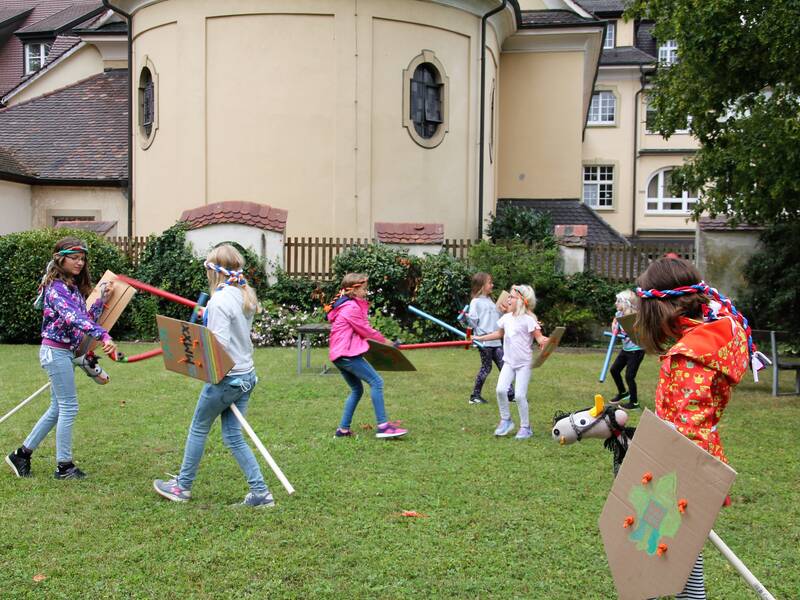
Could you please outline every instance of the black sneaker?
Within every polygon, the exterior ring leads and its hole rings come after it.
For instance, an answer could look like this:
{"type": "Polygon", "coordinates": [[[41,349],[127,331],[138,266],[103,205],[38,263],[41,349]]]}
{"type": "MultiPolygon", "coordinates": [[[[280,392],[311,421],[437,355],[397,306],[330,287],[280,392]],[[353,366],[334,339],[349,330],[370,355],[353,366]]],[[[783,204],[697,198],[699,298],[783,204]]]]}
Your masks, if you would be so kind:
{"type": "Polygon", "coordinates": [[[31,471],[30,467],[31,463],[30,455],[26,455],[18,449],[6,456],[5,461],[9,466],[17,477],[28,477],[31,475],[31,471]]]}
{"type": "Polygon", "coordinates": [[[608,401],[611,404],[618,404],[621,402],[626,402],[630,400],[630,395],[627,391],[622,393],[619,393],[608,401]]]}
{"type": "Polygon", "coordinates": [[[59,480],[74,479],[84,479],[87,475],[71,462],[69,465],[63,468],[60,464],[54,474],[54,478],[59,480]]]}
{"type": "Polygon", "coordinates": [[[487,404],[487,401],[480,396],[481,395],[473,396],[475,395],[471,396],[469,400],[469,404],[487,404]]]}
{"type": "Polygon", "coordinates": [[[630,401],[620,404],[621,407],[628,410],[640,410],[641,408],[640,404],[636,401],[628,400],[630,401]]]}

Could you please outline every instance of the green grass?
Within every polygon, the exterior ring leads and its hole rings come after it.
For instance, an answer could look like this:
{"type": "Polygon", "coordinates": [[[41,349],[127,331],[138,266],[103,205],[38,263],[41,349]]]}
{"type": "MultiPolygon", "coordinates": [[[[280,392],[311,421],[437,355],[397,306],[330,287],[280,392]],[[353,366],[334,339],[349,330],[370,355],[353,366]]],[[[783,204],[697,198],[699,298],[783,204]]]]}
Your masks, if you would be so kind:
{"type": "MultiPolygon", "coordinates": [[[[295,374],[296,357],[291,349],[263,349],[255,354],[261,381],[251,401],[249,420],[298,492],[289,498],[266,465],[262,468],[278,503],[274,509],[257,511],[230,507],[248,491],[243,477],[220,439],[218,424],[213,428],[189,505],[173,504],[154,495],[151,480],[177,471],[200,383],[165,371],[160,358],[132,365],[107,364],[113,383],[101,388],[77,373],[81,409],[74,434],[75,460],[90,476],[85,482],[53,481],[54,441],[52,432],[33,457],[34,478],[16,480],[5,466],[0,474],[0,587],[2,598],[341,598],[615,598],[596,520],[612,484],[611,457],[596,439],[564,448],[549,439],[550,418],[556,409],[572,410],[589,405],[595,391],[611,396],[613,383],[597,384],[602,353],[559,353],[534,374],[529,395],[535,437],[526,443],[491,436],[498,419],[496,405],[467,405],[478,355],[460,350],[414,351],[418,373],[385,373],[388,412],[412,431],[406,440],[380,442],[360,426],[373,423],[372,407],[365,397],[355,416],[356,439],[333,439],[347,388],[339,375],[295,374]],[[402,510],[417,510],[428,518],[401,518],[402,510]]],[[[739,475],[732,491],[733,506],[723,511],[714,528],[778,599],[796,597],[800,586],[797,548],[800,543],[799,474],[798,470],[800,402],[797,397],[771,398],[768,381],[756,386],[749,377],[737,390],[720,428],[727,453],[739,475]]],[[[0,346],[0,415],[6,412],[46,381],[33,346],[0,346]]],[[[711,545],[706,545],[706,574],[710,599],[754,598],[754,594],[711,545]]],[[[48,404],[41,396],[0,426],[0,451],[7,453],[19,444],[48,404]]],[[[657,369],[656,359],[647,358],[638,378],[645,405],[651,407],[657,369]]],[[[312,363],[321,367],[326,350],[313,351],[312,363]]],[[[497,371],[488,380],[484,395],[491,399],[497,371]]]]}

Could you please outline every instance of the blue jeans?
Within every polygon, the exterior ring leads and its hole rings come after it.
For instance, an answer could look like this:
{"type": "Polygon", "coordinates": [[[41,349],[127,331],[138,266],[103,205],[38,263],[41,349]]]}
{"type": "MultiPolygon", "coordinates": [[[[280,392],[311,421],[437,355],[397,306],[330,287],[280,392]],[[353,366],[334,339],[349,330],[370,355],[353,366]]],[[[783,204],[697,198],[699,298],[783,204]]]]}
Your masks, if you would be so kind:
{"type": "Polygon", "coordinates": [[[70,462],[72,458],[72,428],[78,412],[78,404],[74,373],[74,366],[72,362],[73,354],[70,350],[41,346],[39,355],[40,363],[47,373],[51,383],[51,405],[39,420],[23,443],[26,448],[34,451],[55,425],[56,428],[56,458],[58,462],[70,462]]]}
{"type": "Polygon", "coordinates": [[[223,442],[230,450],[246,478],[252,492],[262,495],[268,491],[255,456],[243,437],[240,423],[229,407],[234,403],[242,415],[246,415],[249,398],[257,381],[255,370],[243,375],[226,376],[217,384],[205,384],[200,395],[189,431],[183,460],[177,482],[182,488],[190,490],[196,476],[210,429],[217,416],[221,416],[221,430],[223,442]]]}
{"type": "Polygon", "coordinates": [[[367,361],[361,356],[341,357],[335,360],[334,363],[351,389],[351,393],[345,402],[344,410],[340,424],[340,428],[349,429],[352,421],[353,415],[364,391],[362,380],[370,385],[370,394],[376,418],[378,425],[388,421],[385,410],[383,392],[383,379],[367,361]]]}

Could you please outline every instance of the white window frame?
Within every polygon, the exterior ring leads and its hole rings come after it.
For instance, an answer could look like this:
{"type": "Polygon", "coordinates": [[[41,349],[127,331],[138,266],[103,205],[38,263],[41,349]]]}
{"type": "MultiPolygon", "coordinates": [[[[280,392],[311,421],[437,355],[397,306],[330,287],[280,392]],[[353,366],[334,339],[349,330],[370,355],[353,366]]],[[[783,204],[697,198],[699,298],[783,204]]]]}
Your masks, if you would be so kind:
{"type": "Polygon", "coordinates": [[[658,59],[660,64],[665,65],[671,65],[677,62],[678,56],[677,58],[678,45],[675,40],[668,40],[659,46],[658,51],[658,59]]]}
{"type": "Polygon", "coordinates": [[[617,21],[613,20],[608,22],[604,39],[603,49],[612,49],[616,47],[616,22],[617,21]]]}
{"type": "Polygon", "coordinates": [[[587,125],[615,125],[617,113],[617,100],[616,95],[613,91],[607,90],[598,90],[593,93],[590,105],[587,125]],[[611,110],[611,116],[610,120],[607,118],[609,105],[611,110]]]}
{"type": "Polygon", "coordinates": [[[671,166],[660,169],[648,178],[646,187],[645,212],[649,214],[684,215],[689,214],[692,208],[698,199],[696,196],[691,196],[688,190],[683,190],[680,197],[665,196],[670,191],[665,189],[664,182],[665,174],[674,170],[677,167],[671,166]],[[657,182],[657,194],[654,198],[650,194],[650,187],[655,178],[657,182]],[[681,208],[667,208],[666,204],[681,203],[681,208]]]}
{"type": "Polygon", "coordinates": [[[594,210],[614,210],[614,193],[615,181],[614,172],[615,168],[614,165],[604,164],[585,164],[582,168],[582,202],[594,210]],[[593,190],[591,194],[587,194],[587,190],[593,190]]]}
{"type": "Polygon", "coordinates": [[[24,49],[25,75],[29,75],[38,71],[43,68],[50,50],[50,44],[43,42],[35,42],[31,43],[25,43],[24,49]],[[39,60],[39,67],[35,69],[31,67],[31,61],[34,57],[39,60]],[[38,47],[38,52],[34,55],[33,48],[34,46],[38,47]]]}

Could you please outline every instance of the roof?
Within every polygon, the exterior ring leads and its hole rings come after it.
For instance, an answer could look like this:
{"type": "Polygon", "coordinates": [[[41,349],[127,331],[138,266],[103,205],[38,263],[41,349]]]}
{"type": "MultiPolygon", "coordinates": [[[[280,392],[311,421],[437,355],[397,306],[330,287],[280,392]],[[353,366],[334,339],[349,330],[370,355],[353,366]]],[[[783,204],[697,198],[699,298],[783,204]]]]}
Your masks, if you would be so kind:
{"type": "Polygon", "coordinates": [[[653,22],[641,22],[636,25],[635,40],[635,46],[642,51],[655,57],[658,55],[658,45],[653,33],[655,25],[653,22]]]}
{"type": "Polygon", "coordinates": [[[0,28],[12,23],[17,20],[22,18],[28,14],[33,10],[33,7],[28,8],[22,7],[10,7],[8,8],[0,8],[0,28]]]}
{"type": "Polygon", "coordinates": [[[84,36],[89,35],[101,35],[123,33],[127,33],[128,29],[126,20],[116,13],[112,13],[106,18],[98,17],[90,22],[85,26],[82,24],[72,29],[73,34],[84,36]]]}
{"type": "Polygon", "coordinates": [[[521,21],[520,28],[570,27],[598,23],[596,19],[589,19],[569,10],[527,10],[521,12],[521,21]]]}
{"type": "Polygon", "coordinates": [[[30,174],[40,181],[45,180],[118,183],[127,179],[128,154],[127,141],[128,106],[127,102],[128,70],[110,70],[0,111],[0,148],[15,154],[16,160],[28,166],[30,174]]]}
{"type": "Polygon", "coordinates": [[[603,50],[600,61],[600,66],[627,65],[639,65],[652,64],[655,62],[655,58],[637,48],[630,46],[625,47],[616,47],[603,50]]]}
{"type": "Polygon", "coordinates": [[[288,211],[260,203],[236,201],[224,201],[201,206],[197,208],[184,211],[179,220],[187,223],[190,229],[195,229],[212,225],[223,224],[235,224],[248,225],[262,229],[281,233],[285,231],[288,211]]]}
{"type": "Polygon", "coordinates": [[[105,10],[101,1],[95,1],[91,2],[76,2],[65,8],[45,18],[36,21],[27,26],[14,32],[17,36],[29,38],[34,37],[51,35],[63,31],[80,24],[92,15],[105,10]]]}
{"type": "Polygon", "coordinates": [[[627,239],[615,230],[592,209],[585,204],[576,199],[498,199],[498,209],[500,204],[511,204],[518,206],[530,208],[549,215],[554,225],[588,225],[588,234],[585,241],[590,244],[606,243],[617,244],[628,244],[627,239]]]}
{"type": "Polygon", "coordinates": [[[606,17],[621,16],[625,9],[625,3],[621,0],[576,0],[577,4],[586,11],[601,17],[606,17]]]}
{"type": "Polygon", "coordinates": [[[22,164],[13,151],[0,147],[0,173],[20,177],[29,177],[33,174],[29,169],[22,164]]]}
{"type": "Polygon", "coordinates": [[[765,228],[759,225],[747,223],[740,223],[734,226],[731,225],[728,218],[724,216],[719,216],[715,217],[699,217],[698,226],[701,231],[725,232],[742,231],[760,231],[765,228]]]}
{"type": "Polygon", "coordinates": [[[63,228],[76,229],[94,232],[100,235],[106,235],[114,229],[117,225],[118,221],[59,221],[55,226],[55,228],[63,228]]]}
{"type": "Polygon", "coordinates": [[[411,244],[442,244],[444,241],[444,225],[440,223],[383,222],[376,222],[374,227],[377,239],[382,243],[411,244]]]}

